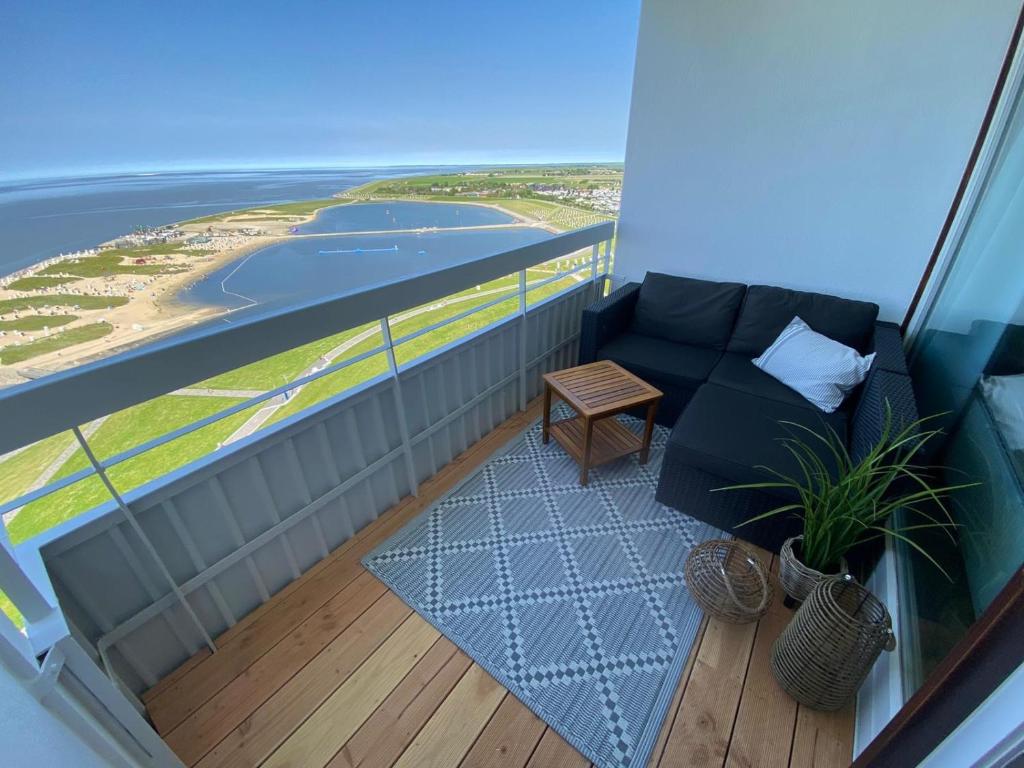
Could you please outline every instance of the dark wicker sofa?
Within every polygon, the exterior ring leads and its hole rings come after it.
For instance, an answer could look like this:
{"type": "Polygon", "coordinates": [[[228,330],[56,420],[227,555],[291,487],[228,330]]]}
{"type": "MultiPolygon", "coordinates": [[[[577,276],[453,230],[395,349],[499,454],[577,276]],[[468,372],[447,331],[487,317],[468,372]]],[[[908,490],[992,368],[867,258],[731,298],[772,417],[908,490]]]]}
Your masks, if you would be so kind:
{"type": "MultiPolygon", "coordinates": [[[[583,310],[579,363],[609,358],[663,390],[664,395],[656,420],[672,429],[660,471],[657,500],[772,551],[799,529],[797,519],[781,516],[739,527],[740,523],[792,499],[783,493],[761,490],[712,492],[725,486],[773,479],[760,467],[767,466],[795,476],[799,467],[778,440],[793,431],[779,422],[795,422],[819,431],[831,427],[846,443],[855,457],[872,446],[881,434],[886,400],[890,403],[896,421],[906,423],[917,415],[898,326],[877,321],[877,304],[775,287],[713,282],[649,273],[643,284],[629,283],[583,310]],[[820,333],[876,357],[865,383],[849,394],[835,413],[826,413],[752,364],[796,314],[820,333]]],[[[831,463],[823,448],[822,459],[831,463]]]]}

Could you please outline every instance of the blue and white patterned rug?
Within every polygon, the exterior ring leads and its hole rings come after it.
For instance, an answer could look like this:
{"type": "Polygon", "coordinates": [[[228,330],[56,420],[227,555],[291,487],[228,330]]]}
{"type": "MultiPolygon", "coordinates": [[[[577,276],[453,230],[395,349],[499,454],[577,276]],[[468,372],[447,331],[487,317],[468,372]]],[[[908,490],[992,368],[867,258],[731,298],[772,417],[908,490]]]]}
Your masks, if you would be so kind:
{"type": "MultiPolygon", "coordinates": [[[[578,467],[554,441],[543,446],[538,422],[448,495],[363,559],[365,566],[597,766],[645,766],[664,719],[702,616],[685,588],[683,567],[688,551],[697,543],[720,534],[717,530],[654,501],[654,492],[668,430],[656,428],[649,464],[642,467],[634,456],[591,470],[589,487],[578,486],[578,467]]],[[[643,423],[627,417],[618,417],[639,435],[643,423]]]]}

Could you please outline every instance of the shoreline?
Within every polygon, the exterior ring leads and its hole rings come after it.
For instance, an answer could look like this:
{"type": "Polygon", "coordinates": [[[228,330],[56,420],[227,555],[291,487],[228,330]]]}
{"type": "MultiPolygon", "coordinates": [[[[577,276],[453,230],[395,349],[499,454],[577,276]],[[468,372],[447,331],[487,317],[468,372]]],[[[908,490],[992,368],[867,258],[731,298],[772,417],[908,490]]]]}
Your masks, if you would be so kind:
{"type": "MultiPolygon", "coordinates": [[[[495,203],[472,200],[424,200],[413,197],[363,198],[344,195],[335,202],[304,213],[278,213],[270,206],[224,212],[215,222],[208,216],[185,220],[160,229],[177,231],[181,247],[161,256],[164,264],[175,271],[143,275],[119,273],[83,278],[35,291],[13,291],[7,286],[14,281],[35,276],[59,263],[101,256],[131,236],[116,237],[91,249],[51,258],[0,279],[0,300],[38,298],[61,295],[128,297],[124,305],[102,309],[76,309],[71,306],[54,305],[48,308],[0,314],[0,319],[67,312],[76,315],[78,319],[45,333],[12,331],[10,336],[0,339],[0,356],[13,338],[32,343],[90,323],[105,322],[113,326],[111,332],[100,338],[40,354],[11,365],[0,365],[0,388],[116,354],[232,313],[230,308],[189,303],[179,298],[183,290],[229,264],[238,262],[259,250],[292,239],[291,228],[314,221],[323,210],[340,205],[398,202],[421,202],[478,206],[501,211],[513,221],[499,226],[536,226],[554,234],[559,231],[548,223],[532,219],[495,203]],[[198,248],[185,242],[195,236],[211,238],[212,248],[198,248]],[[226,247],[216,248],[217,239],[233,238],[226,247]]],[[[296,237],[359,234],[341,232],[300,235],[296,237]]],[[[442,227],[434,230],[462,229],[442,227]]]]}

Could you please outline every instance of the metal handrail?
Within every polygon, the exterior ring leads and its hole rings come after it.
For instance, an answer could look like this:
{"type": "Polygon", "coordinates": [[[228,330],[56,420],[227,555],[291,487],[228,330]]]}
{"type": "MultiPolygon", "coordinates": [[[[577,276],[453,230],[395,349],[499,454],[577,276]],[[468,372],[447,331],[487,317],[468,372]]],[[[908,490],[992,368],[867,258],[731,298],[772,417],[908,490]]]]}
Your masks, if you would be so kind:
{"type": "Polygon", "coordinates": [[[449,295],[469,286],[486,282],[611,239],[614,233],[614,222],[603,222],[534,243],[471,261],[271,311],[227,325],[213,323],[188,334],[162,340],[97,361],[0,391],[0,454],[197,382],[301,345],[449,295]]]}
{"type": "MultiPolygon", "coordinates": [[[[528,292],[594,267],[590,260],[583,264],[502,294],[498,297],[395,339],[390,344],[382,344],[355,356],[247,399],[189,424],[156,437],[105,459],[96,459],[99,469],[106,470],[165,444],[314,381],[342,370],[375,355],[388,352],[390,347],[395,347],[516,297],[520,291],[528,292]]],[[[75,483],[98,474],[97,469],[91,465],[83,469],[19,496],[0,505],[0,516],[52,494],[75,483]]]]}

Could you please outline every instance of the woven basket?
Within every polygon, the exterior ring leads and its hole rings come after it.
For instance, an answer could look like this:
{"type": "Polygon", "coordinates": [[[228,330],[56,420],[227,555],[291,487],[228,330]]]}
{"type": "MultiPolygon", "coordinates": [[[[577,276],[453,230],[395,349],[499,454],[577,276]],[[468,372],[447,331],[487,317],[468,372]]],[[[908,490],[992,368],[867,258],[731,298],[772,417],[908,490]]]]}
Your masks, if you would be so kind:
{"type": "Polygon", "coordinates": [[[848,576],[830,577],[820,582],[773,645],[770,664],[773,675],[785,691],[800,703],[817,710],[831,711],[840,709],[852,699],[882,650],[895,650],[895,640],[888,611],[878,599],[848,576]]]}
{"type": "Polygon", "coordinates": [[[759,559],[750,549],[735,541],[715,539],[707,541],[693,548],[686,561],[684,568],[687,586],[694,599],[706,613],[726,622],[740,624],[756,621],[764,615],[770,605],[773,591],[764,567],[759,559]]]}
{"type": "Polygon", "coordinates": [[[780,559],[779,578],[783,588],[787,595],[797,602],[804,602],[815,587],[821,580],[834,576],[842,576],[849,572],[848,565],[844,558],[840,560],[840,570],[834,574],[824,574],[808,567],[801,562],[794,552],[793,547],[794,543],[802,541],[802,535],[786,539],[780,550],[780,559]]]}

